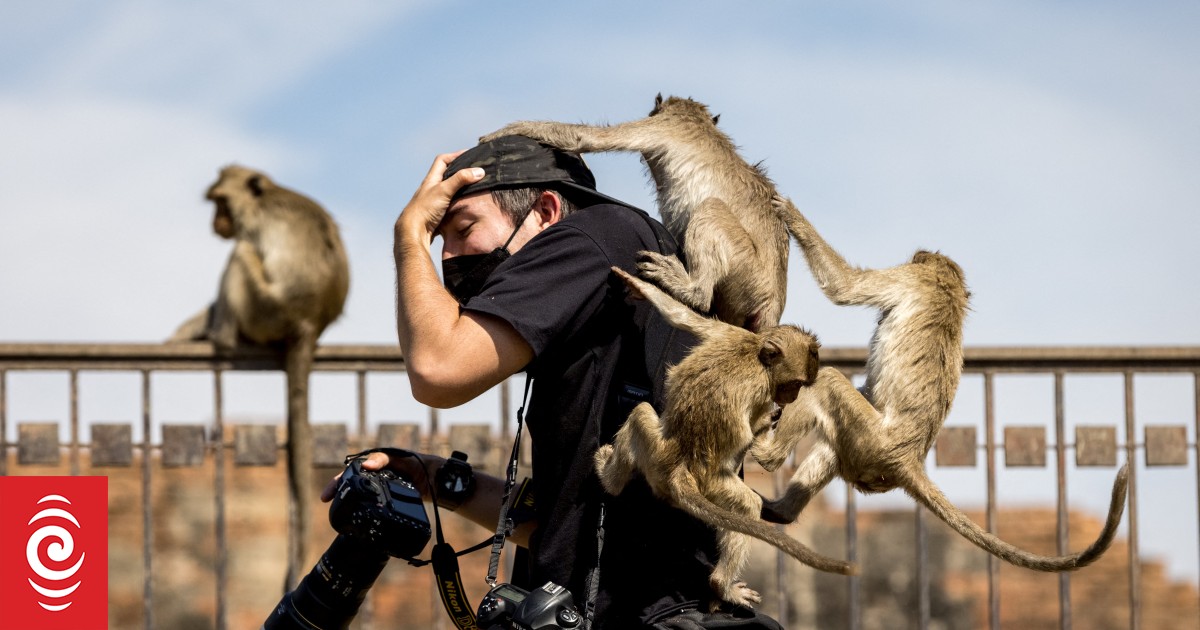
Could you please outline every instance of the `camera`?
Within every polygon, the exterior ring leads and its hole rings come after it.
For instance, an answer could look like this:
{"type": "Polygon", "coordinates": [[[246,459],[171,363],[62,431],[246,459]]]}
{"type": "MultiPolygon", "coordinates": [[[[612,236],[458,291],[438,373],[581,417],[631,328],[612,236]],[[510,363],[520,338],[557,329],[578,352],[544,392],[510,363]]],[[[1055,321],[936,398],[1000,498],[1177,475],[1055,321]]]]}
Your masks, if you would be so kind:
{"type": "Polygon", "coordinates": [[[478,626],[483,630],[532,629],[571,629],[581,627],[582,617],[574,606],[572,594],[564,587],[548,581],[542,587],[529,591],[507,584],[499,584],[486,594],[479,607],[477,615],[478,626]]]}
{"type": "Polygon", "coordinates": [[[330,509],[330,523],[339,534],[312,570],[293,591],[284,595],[263,625],[264,630],[298,629],[303,630],[346,629],[356,614],[369,589],[382,571],[389,557],[410,558],[420,552],[431,539],[430,525],[420,494],[413,485],[390,470],[370,471],[362,469],[362,457],[349,460],[338,485],[330,509]]]}
{"type": "Polygon", "coordinates": [[[344,472],[331,504],[329,517],[332,527],[340,533],[365,542],[392,557],[409,558],[420,552],[431,539],[430,525],[420,492],[408,481],[399,477],[391,470],[368,471],[362,469],[363,459],[352,459],[344,472]]]}

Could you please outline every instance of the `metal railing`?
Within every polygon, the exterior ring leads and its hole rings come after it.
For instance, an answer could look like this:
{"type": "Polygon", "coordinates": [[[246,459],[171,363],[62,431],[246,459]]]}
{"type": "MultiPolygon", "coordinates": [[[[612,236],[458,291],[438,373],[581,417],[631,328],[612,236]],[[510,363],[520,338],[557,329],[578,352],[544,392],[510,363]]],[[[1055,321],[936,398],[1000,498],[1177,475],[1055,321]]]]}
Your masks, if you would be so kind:
{"type": "MultiPolygon", "coordinates": [[[[130,466],[132,450],[141,453],[145,627],[153,628],[154,575],[151,482],[156,473],[152,453],[164,464],[191,465],[211,454],[215,465],[214,475],[216,558],[215,627],[227,627],[228,601],[225,465],[232,449],[238,463],[257,464],[255,444],[254,427],[233,427],[247,434],[227,444],[222,379],[227,372],[280,370],[279,356],[267,350],[243,350],[231,355],[216,355],[209,344],[0,344],[0,455],[0,475],[7,474],[10,451],[16,447],[19,465],[54,462],[65,449],[71,474],[80,474],[80,451],[87,448],[91,458],[130,466]],[[79,373],[94,371],[132,372],[141,374],[141,442],[133,445],[129,426],[93,426],[91,442],[80,441],[79,373]],[[175,371],[207,372],[212,375],[213,419],[202,431],[163,431],[162,441],[152,441],[151,373],[175,371]],[[8,374],[23,371],[64,372],[69,375],[69,438],[61,445],[56,424],[22,424],[17,442],[9,442],[8,374]]],[[[1195,391],[1192,436],[1200,435],[1200,347],[967,347],[964,373],[983,377],[983,443],[979,443],[974,426],[947,425],[937,443],[936,456],[938,466],[975,466],[975,456],[982,451],[986,473],[986,528],[997,531],[996,487],[997,453],[1004,451],[1007,465],[1045,465],[1046,452],[1053,452],[1057,479],[1057,551],[1067,552],[1067,450],[1075,450],[1076,466],[1116,466],[1119,451],[1132,465],[1141,451],[1147,465],[1188,465],[1188,453],[1193,452],[1197,483],[1194,496],[1200,496],[1200,441],[1187,439],[1187,426],[1145,426],[1144,441],[1138,442],[1134,414],[1134,374],[1167,373],[1191,376],[1195,391]],[[1005,427],[1003,444],[997,441],[994,381],[1001,374],[1046,374],[1054,376],[1054,441],[1048,449],[1044,427],[1005,427]],[[1117,427],[1077,427],[1074,443],[1067,434],[1064,411],[1063,376],[1083,373],[1120,374],[1124,380],[1124,422],[1119,443],[1117,427]]],[[[382,425],[377,436],[368,434],[366,378],[369,373],[404,371],[400,350],[392,346],[328,345],[318,349],[313,372],[355,373],[357,405],[354,446],[385,438],[382,425]]],[[[1141,560],[1138,543],[1138,466],[1130,465],[1128,522],[1130,628],[1142,628],[1141,560]]],[[[915,615],[919,628],[930,627],[929,578],[923,508],[916,508],[918,608],[915,615]]],[[[862,370],[867,351],[857,348],[822,348],[822,363],[853,374],[862,370]]],[[[1000,628],[999,560],[988,556],[988,628],[1000,628]]],[[[858,509],[855,494],[847,489],[845,528],[847,559],[858,561],[858,509]]],[[[847,626],[861,629],[862,578],[850,577],[847,584],[847,626]]],[[[325,427],[325,459],[340,457],[350,445],[345,427],[325,427]]],[[[1059,574],[1059,628],[1072,628],[1070,574],[1059,574]]],[[[508,383],[500,386],[499,441],[511,440],[508,383]]],[[[441,434],[437,412],[431,411],[423,432],[430,436],[441,434]]]]}

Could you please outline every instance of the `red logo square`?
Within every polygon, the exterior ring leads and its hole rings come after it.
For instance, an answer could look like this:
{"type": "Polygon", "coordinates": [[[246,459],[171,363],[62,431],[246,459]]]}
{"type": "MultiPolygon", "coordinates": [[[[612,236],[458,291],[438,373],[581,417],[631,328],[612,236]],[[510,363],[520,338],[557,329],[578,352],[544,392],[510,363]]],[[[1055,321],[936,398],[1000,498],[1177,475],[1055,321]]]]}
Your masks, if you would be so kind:
{"type": "Polygon", "coordinates": [[[0,477],[0,604],[0,627],[18,629],[61,630],[90,630],[107,628],[108,578],[108,478],[103,476],[83,477],[0,477]]]}

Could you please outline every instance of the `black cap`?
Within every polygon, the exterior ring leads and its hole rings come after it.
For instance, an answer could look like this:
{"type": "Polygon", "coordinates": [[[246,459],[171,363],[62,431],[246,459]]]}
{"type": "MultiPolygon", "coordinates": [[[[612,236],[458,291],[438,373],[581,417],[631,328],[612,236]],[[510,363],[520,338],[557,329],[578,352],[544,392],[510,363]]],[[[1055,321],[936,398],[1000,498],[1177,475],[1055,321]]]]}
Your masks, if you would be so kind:
{"type": "Polygon", "coordinates": [[[524,136],[513,135],[500,137],[467,150],[450,163],[444,174],[444,179],[465,168],[478,167],[485,169],[484,179],[463,187],[456,193],[455,198],[474,193],[502,188],[544,187],[556,190],[580,207],[606,203],[629,206],[629,204],[600,193],[595,188],[595,178],[579,154],[556,149],[524,136]]]}

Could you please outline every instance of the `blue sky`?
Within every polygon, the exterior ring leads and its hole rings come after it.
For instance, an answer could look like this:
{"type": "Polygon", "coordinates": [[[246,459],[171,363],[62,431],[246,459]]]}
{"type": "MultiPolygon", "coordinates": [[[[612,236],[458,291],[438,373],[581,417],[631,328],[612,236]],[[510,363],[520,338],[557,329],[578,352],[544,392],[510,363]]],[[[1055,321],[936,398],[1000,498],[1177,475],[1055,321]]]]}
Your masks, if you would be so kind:
{"type": "MultiPolygon", "coordinates": [[[[656,93],[688,95],[709,104],[751,161],[763,160],[775,180],[850,259],[862,265],[893,265],[919,246],[940,249],[961,261],[976,297],[966,336],[972,344],[1200,344],[1198,293],[1177,285],[1182,270],[1196,268],[1198,144],[1195,7],[1021,3],[961,6],[947,2],[889,8],[868,4],[769,4],[733,11],[719,3],[513,5],[441,3],[327,5],[203,4],[120,2],[3,7],[0,81],[2,200],[10,229],[0,236],[3,267],[29,269],[0,279],[5,295],[21,295],[25,307],[0,314],[0,327],[10,339],[149,340],[164,336],[210,294],[228,246],[206,231],[209,210],[200,196],[219,166],[234,161],[259,168],[325,204],[344,227],[355,279],[345,318],[328,332],[327,341],[391,341],[390,223],[436,153],[469,146],[478,135],[519,117],[614,123],[646,114],[656,93]],[[62,309],[65,294],[87,309],[62,309]]],[[[828,345],[859,345],[869,315],[828,306],[802,271],[794,276],[786,319],[813,327],[828,345]]],[[[649,208],[651,193],[636,157],[615,155],[592,158],[604,189],[649,208]]]]}
{"type": "MultiPolygon", "coordinates": [[[[340,222],[351,260],[352,288],[344,317],[326,332],[327,343],[394,342],[391,224],[436,153],[469,147],[477,136],[520,118],[612,123],[646,115],[656,93],[690,96],[709,104],[750,162],[762,160],[779,187],[851,261],[864,266],[895,265],[919,247],[938,249],[960,261],[975,297],[965,333],[967,345],[1200,345],[1200,297],[1193,274],[1200,265],[1200,39],[1200,7],[1191,2],[1121,3],[1100,2],[726,3],[704,2],[510,3],[118,2],[6,3],[0,7],[0,234],[0,341],[159,341],[211,298],[229,247],[209,231],[210,207],[201,197],[221,166],[234,162],[257,168],[320,201],[340,222]]],[[[827,346],[862,346],[870,336],[872,313],[829,305],[794,256],[785,320],[812,328],[827,346]]],[[[651,189],[635,156],[589,156],[603,190],[652,210],[651,189]]],[[[61,400],[22,394],[13,374],[11,418],[63,417],[61,400]]],[[[1195,574],[1195,520],[1160,537],[1185,537],[1184,572],[1195,574]]],[[[1172,399],[1161,420],[1186,423],[1191,403],[1168,384],[1172,399]]],[[[1194,503],[1194,478],[1162,477],[1194,503]]],[[[1072,495],[1099,493],[1102,507],[1110,472],[1072,495]]],[[[278,408],[247,393],[246,413],[278,408]]],[[[448,414],[491,414],[490,403],[448,414]]],[[[98,413],[111,404],[98,392],[98,413]]]]}

